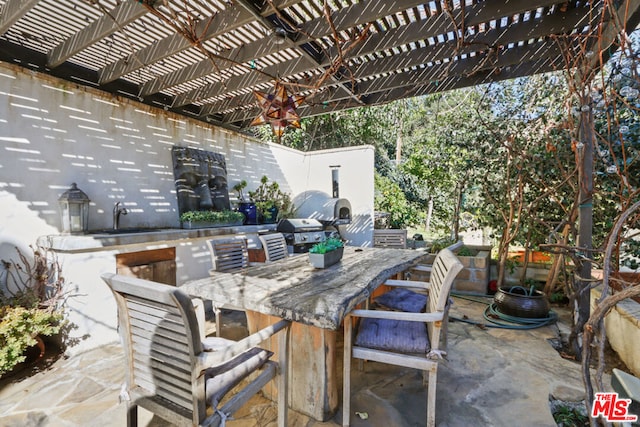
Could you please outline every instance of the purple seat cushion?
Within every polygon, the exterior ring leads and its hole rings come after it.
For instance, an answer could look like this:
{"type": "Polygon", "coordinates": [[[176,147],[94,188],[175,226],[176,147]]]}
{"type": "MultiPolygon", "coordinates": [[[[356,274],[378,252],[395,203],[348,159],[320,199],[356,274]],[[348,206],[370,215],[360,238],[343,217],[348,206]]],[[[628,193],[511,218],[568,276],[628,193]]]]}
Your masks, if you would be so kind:
{"type": "Polygon", "coordinates": [[[428,296],[403,288],[395,288],[376,298],[375,302],[390,309],[407,312],[423,312],[426,306],[428,296]]]}
{"type": "Polygon", "coordinates": [[[355,346],[365,347],[374,349],[400,352],[405,353],[427,353],[430,349],[430,344],[427,331],[426,324],[422,322],[417,322],[383,319],[362,318],[355,341],[355,346]]]}

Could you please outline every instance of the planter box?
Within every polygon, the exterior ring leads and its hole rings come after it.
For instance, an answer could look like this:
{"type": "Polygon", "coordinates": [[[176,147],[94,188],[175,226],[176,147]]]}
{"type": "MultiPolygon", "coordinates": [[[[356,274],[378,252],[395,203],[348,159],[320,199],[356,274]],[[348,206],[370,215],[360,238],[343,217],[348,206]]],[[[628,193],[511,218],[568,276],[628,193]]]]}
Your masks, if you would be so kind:
{"type": "MultiPolygon", "coordinates": [[[[472,250],[477,254],[474,256],[457,256],[463,265],[463,270],[460,271],[453,283],[452,289],[461,293],[473,293],[486,294],[488,290],[490,271],[490,260],[491,246],[485,246],[463,245],[467,248],[472,250]]],[[[429,281],[429,273],[417,271],[412,271],[412,280],[419,280],[429,281]]],[[[435,254],[428,254],[422,262],[426,264],[432,264],[436,256],[435,254]]]]}
{"type": "Polygon", "coordinates": [[[476,252],[476,256],[463,256],[457,255],[464,267],[455,280],[452,288],[457,291],[462,292],[487,294],[489,281],[491,246],[483,246],[463,245],[476,252]]]}
{"type": "MultiPolygon", "coordinates": [[[[529,262],[538,263],[543,263],[552,262],[552,258],[550,254],[546,252],[538,251],[529,251],[528,260],[529,262]]],[[[519,251],[510,251],[508,254],[508,258],[520,263],[524,262],[525,254],[525,250],[519,251]]]]}
{"type": "Polygon", "coordinates": [[[313,267],[323,269],[321,268],[326,268],[340,261],[343,255],[344,247],[337,248],[338,249],[322,254],[309,253],[309,260],[313,267]]]}
{"type": "Polygon", "coordinates": [[[226,222],[210,222],[202,221],[194,222],[188,221],[186,222],[182,222],[182,229],[195,229],[208,228],[225,227],[238,226],[243,225],[243,220],[236,220],[238,221],[226,222]]]}

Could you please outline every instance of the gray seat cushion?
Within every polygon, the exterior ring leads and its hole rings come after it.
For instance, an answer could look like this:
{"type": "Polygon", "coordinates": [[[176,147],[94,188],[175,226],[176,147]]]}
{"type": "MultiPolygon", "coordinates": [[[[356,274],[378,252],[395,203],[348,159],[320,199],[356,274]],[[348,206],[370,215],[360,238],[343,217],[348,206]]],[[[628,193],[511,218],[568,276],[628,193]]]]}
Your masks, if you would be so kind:
{"type": "Polygon", "coordinates": [[[430,349],[430,344],[427,331],[426,324],[422,322],[417,322],[383,319],[362,318],[355,341],[355,346],[365,347],[380,350],[385,350],[406,353],[419,353],[426,354],[430,349]]]}
{"type": "Polygon", "coordinates": [[[428,297],[426,295],[420,294],[405,288],[395,288],[376,298],[375,302],[383,306],[393,310],[409,312],[423,312],[426,306],[428,297]]]}

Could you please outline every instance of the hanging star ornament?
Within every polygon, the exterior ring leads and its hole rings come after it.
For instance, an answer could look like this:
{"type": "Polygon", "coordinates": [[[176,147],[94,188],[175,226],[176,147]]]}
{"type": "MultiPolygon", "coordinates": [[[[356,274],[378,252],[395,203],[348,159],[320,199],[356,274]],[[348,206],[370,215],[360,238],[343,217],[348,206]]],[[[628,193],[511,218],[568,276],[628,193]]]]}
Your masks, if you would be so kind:
{"type": "Polygon", "coordinates": [[[278,80],[275,83],[273,94],[256,91],[253,92],[262,111],[260,115],[253,120],[250,126],[255,126],[267,123],[271,125],[274,134],[279,140],[287,127],[300,128],[300,117],[295,109],[303,102],[305,98],[301,96],[289,96],[283,83],[278,80]]]}

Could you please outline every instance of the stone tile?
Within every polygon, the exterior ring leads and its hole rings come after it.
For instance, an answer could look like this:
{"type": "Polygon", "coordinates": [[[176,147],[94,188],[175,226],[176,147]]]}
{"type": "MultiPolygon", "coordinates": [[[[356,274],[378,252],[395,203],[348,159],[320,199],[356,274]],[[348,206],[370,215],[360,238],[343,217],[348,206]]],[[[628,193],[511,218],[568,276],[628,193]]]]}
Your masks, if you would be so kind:
{"type": "Polygon", "coordinates": [[[81,403],[86,401],[105,390],[104,387],[97,383],[93,380],[88,378],[81,378],[79,382],[76,383],[72,392],[65,398],[65,402],[72,404],[77,403],[81,403]]]}
{"type": "Polygon", "coordinates": [[[23,413],[14,415],[6,416],[0,416],[0,424],[4,427],[39,427],[44,426],[51,425],[50,420],[46,413],[41,411],[32,411],[34,412],[23,413]]]}
{"type": "Polygon", "coordinates": [[[59,377],[55,377],[55,381],[42,381],[33,383],[30,391],[21,399],[19,404],[15,408],[16,411],[30,411],[43,409],[46,410],[57,406],[62,403],[72,388],[76,380],[71,374],[59,377]]]}
{"type": "Polygon", "coordinates": [[[113,420],[113,413],[117,406],[117,401],[113,402],[97,401],[99,402],[91,402],[78,405],[71,405],[70,408],[58,414],[58,418],[72,425],[79,426],[87,426],[104,427],[107,425],[126,425],[126,417],[121,419],[120,423],[104,424],[105,420],[103,414],[107,413],[107,419],[113,420]]]}

